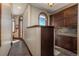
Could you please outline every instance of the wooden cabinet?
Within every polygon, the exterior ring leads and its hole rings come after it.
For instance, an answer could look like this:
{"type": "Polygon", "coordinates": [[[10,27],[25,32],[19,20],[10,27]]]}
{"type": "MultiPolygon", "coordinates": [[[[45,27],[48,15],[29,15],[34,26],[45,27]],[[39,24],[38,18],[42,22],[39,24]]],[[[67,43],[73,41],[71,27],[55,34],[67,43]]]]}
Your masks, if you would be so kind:
{"type": "Polygon", "coordinates": [[[64,10],[64,20],[65,22],[64,23],[65,27],[68,27],[77,25],[77,12],[78,6],[76,5],[74,6],[73,6],[64,10]]]}
{"type": "Polygon", "coordinates": [[[49,26],[47,27],[41,27],[41,55],[44,56],[53,56],[54,54],[54,28],[49,26]]]}
{"type": "MultiPolygon", "coordinates": [[[[77,16],[78,12],[77,8],[78,10],[78,5],[75,5],[70,7],[66,9],[64,9],[64,10],[50,16],[50,25],[55,26],[55,28],[59,28],[63,27],[68,28],[72,28],[73,27],[74,29],[74,26],[76,30],[77,28],[77,19],[78,21],[77,16]]],[[[75,53],[77,53],[77,38],[72,37],[62,36],[54,35],[56,36],[55,40],[55,44],[60,47],[64,48],[71,51],[75,53]]]]}
{"type": "Polygon", "coordinates": [[[77,14],[78,10],[76,9],[78,9],[78,5],[74,5],[74,6],[68,8],[64,10],[50,16],[50,24],[56,27],[56,28],[63,27],[73,27],[77,26],[77,14]]]}
{"type": "Polygon", "coordinates": [[[77,38],[75,37],[61,36],[60,36],[56,39],[55,43],[56,42],[55,44],[58,46],[71,51],[75,53],[77,53],[77,38]]]}
{"type": "Polygon", "coordinates": [[[63,27],[64,25],[64,19],[63,21],[64,17],[64,13],[62,12],[58,12],[60,13],[57,13],[53,15],[50,16],[52,24],[51,22],[51,24],[56,27],[63,27]],[[61,20],[61,21],[60,22],[60,20],[61,20]]]}
{"type": "Polygon", "coordinates": [[[72,43],[72,47],[71,51],[74,51],[72,52],[77,53],[77,37],[73,38],[71,39],[73,39],[72,41],[73,45],[72,43]]]}
{"type": "Polygon", "coordinates": [[[75,5],[73,6],[68,8],[64,10],[64,16],[67,17],[65,16],[70,16],[78,13],[76,12],[77,10],[77,5],[75,5]]]}

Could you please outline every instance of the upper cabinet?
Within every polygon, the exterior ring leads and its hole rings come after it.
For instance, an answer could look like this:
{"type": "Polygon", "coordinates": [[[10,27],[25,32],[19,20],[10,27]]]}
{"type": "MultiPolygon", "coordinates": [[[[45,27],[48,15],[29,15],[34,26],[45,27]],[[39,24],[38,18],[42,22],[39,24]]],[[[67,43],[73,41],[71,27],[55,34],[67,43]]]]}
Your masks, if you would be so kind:
{"type": "Polygon", "coordinates": [[[75,5],[73,6],[68,8],[64,10],[50,16],[50,24],[56,27],[75,27],[77,24],[77,9],[78,9],[77,5],[75,5]]]}
{"type": "Polygon", "coordinates": [[[76,4],[75,6],[73,6],[64,10],[64,23],[65,27],[68,27],[77,25],[77,8],[78,8],[76,4]]]}
{"type": "Polygon", "coordinates": [[[60,27],[64,26],[64,22],[63,17],[64,19],[64,13],[62,11],[53,15],[54,26],[56,27],[60,27]],[[60,20],[61,20],[61,21],[60,22],[60,20]]]}

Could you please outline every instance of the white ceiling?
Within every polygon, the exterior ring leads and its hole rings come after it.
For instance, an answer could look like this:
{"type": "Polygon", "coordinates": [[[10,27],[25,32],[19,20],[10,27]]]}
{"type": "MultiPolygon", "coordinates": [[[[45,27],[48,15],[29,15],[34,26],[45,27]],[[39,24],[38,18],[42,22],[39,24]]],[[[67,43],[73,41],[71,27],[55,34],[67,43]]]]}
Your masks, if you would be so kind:
{"type": "Polygon", "coordinates": [[[25,3],[13,3],[12,6],[12,14],[15,15],[19,15],[23,14],[24,10],[26,9],[26,5],[28,4],[25,3]]]}
{"type": "Polygon", "coordinates": [[[48,3],[31,3],[31,5],[36,7],[39,8],[46,10],[51,13],[52,11],[52,13],[57,10],[67,6],[70,5],[74,5],[74,3],[53,3],[55,4],[51,7],[48,6],[48,3]]]}
{"type": "MultiPolygon", "coordinates": [[[[57,10],[69,5],[74,5],[71,3],[54,3],[53,7],[49,7],[48,4],[49,3],[30,3],[31,5],[38,8],[43,9],[51,13],[52,13],[57,10]]],[[[24,10],[26,9],[27,3],[13,3],[12,6],[12,14],[15,15],[19,15],[23,14],[24,10]]]]}

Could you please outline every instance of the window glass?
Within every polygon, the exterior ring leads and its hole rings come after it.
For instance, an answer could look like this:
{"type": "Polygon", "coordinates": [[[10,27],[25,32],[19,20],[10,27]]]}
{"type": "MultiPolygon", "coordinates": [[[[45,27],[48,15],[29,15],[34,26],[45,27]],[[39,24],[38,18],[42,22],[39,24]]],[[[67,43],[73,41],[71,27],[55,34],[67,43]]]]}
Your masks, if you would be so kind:
{"type": "Polygon", "coordinates": [[[39,25],[41,26],[45,26],[46,24],[46,20],[47,20],[45,15],[44,14],[40,14],[39,19],[39,25]]]}

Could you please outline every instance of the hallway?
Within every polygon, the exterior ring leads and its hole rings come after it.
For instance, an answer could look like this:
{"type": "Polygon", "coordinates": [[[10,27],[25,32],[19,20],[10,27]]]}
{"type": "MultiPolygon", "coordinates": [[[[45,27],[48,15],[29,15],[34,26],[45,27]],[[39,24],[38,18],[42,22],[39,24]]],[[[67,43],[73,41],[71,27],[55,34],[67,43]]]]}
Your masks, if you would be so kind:
{"type": "Polygon", "coordinates": [[[53,6],[56,8],[51,7],[51,9],[48,7],[50,7],[47,2],[46,4],[42,3],[41,4],[39,3],[29,3],[31,4],[25,3],[19,3],[21,4],[16,3],[8,4],[10,3],[4,4],[6,3],[2,3],[0,6],[0,10],[1,16],[0,15],[1,20],[0,39],[0,56],[77,56],[78,54],[78,46],[79,44],[77,44],[78,42],[77,31],[78,33],[77,29],[78,23],[77,24],[78,17],[77,19],[78,15],[78,6],[77,2],[76,4],[68,3],[70,4],[59,3],[61,4],[55,3],[57,5],[53,6]],[[49,9],[46,9],[47,7],[49,9]],[[46,8],[44,8],[45,6],[46,8]],[[55,14],[54,12],[55,10],[55,14]],[[12,42],[12,46],[11,44],[12,42]]]}
{"type": "Polygon", "coordinates": [[[16,40],[12,42],[13,44],[9,54],[9,56],[30,56],[30,54],[27,48],[24,43],[20,40],[16,40]]]}

